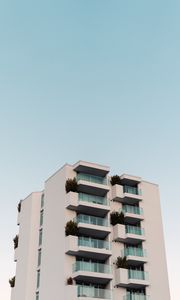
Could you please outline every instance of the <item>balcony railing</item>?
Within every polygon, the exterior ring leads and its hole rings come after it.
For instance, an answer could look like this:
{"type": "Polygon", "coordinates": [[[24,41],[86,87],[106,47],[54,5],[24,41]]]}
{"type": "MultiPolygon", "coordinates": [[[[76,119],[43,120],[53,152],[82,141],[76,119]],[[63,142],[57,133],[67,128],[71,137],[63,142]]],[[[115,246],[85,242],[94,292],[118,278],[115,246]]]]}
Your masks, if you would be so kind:
{"type": "Polygon", "coordinates": [[[126,233],[140,235],[144,235],[144,229],[140,227],[128,225],[125,226],[126,230],[126,233]]]}
{"type": "Polygon", "coordinates": [[[111,246],[110,248],[110,243],[106,241],[102,240],[96,239],[85,237],[79,237],[78,240],[78,244],[79,246],[95,248],[102,249],[110,250],[111,246]]]}
{"type": "Polygon", "coordinates": [[[108,274],[111,273],[111,269],[110,265],[105,264],[101,263],[90,262],[80,261],[75,261],[77,262],[73,264],[73,272],[81,271],[92,272],[104,273],[108,274]]]}
{"type": "Polygon", "coordinates": [[[141,248],[135,247],[128,247],[121,251],[121,255],[122,257],[127,256],[131,256],[146,257],[147,255],[147,254],[146,250],[141,248]]]}
{"type": "Polygon", "coordinates": [[[94,225],[103,226],[109,226],[109,223],[107,219],[105,218],[97,217],[88,215],[80,214],[74,219],[75,222],[80,223],[85,223],[94,225]]]}
{"type": "Polygon", "coordinates": [[[134,293],[128,293],[127,295],[123,297],[123,300],[150,300],[150,297],[146,295],[142,294],[134,293]]]}
{"type": "Polygon", "coordinates": [[[78,173],[80,174],[77,174],[77,181],[82,180],[94,183],[107,185],[107,179],[103,177],[92,175],[82,173],[78,173]]]}
{"type": "Polygon", "coordinates": [[[136,187],[133,187],[125,185],[124,187],[123,185],[123,189],[124,193],[128,193],[138,195],[142,195],[142,194],[141,190],[136,187]]]}
{"type": "Polygon", "coordinates": [[[102,197],[94,195],[85,194],[83,193],[79,193],[79,201],[83,201],[96,204],[105,205],[109,205],[109,202],[106,197],[102,197]]]}
{"type": "Polygon", "coordinates": [[[140,215],[143,215],[143,209],[139,207],[130,205],[123,205],[123,209],[122,209],[124,213],[128,213],[140,215]]]}
{"type": "Polygon", "coordinates": [[[128,278],[131,279],[144,280],[148,280],[148,273],[143,271],[135,270],[133,270],[129,269],[128,272],[128,278]]]}
{"type": "Polygon", "coordinates": [[[111,292],[111,290],[106,289],[96,288],[92,286],[87,286],[79,285],[77,291],[78,298],[79,297],[86,297],[93,298],[108,299],[112,299],[111,292]]]}

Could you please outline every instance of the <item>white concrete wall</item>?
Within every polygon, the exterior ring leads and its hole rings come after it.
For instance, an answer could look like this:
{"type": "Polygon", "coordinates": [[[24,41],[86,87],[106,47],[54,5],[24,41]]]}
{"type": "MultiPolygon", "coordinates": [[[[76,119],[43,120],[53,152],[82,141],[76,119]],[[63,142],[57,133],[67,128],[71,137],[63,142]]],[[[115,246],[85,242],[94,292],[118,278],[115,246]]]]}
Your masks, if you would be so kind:
{"type": "Polygon", "coordinates": [[[65,287],[66,279],[72,275],[72,265],[74,261],[75,263],[75,258],[65,254],[65,225],[67,221],[73,219],[75,216],[75,212],[65,209],[65,200],[66,196],[65,187],[65,183],[67,178],[72,178],[76,175],[69,166],[66,166],[60,170],[46,181],[44,193],[45,193],[44,221],[43,228],[42,257],[41,269],[40,290],[40,300],[45,300],[54,299],[52,300],[66,299],[65,287]]]}
{"type": "Polygon", "coordinates": [[[17,252],[17,256],[16,277],[15,286],[11,295],[11,300],[31,300],[35,299],[36,283],[36,272],[37,268],[38,248],[39,226],[40,206],[41,192],[36,192],[38,193],[33,193],[24,200],[21,204],[20,220],[19,233],[19,240],[17,252]]]}
{"type": "Polygon", "coordinates": [[[145,216],[144,224],[146,240],[144,243],[144,248],[147,249],[147,256],[148,262],[145,266],[145,271],[149,272],[150,285],[147,289],[147,294],[150,295],[152,300],[157,299],[170,300],[169,287],[167,272],[166,260],[164,242],[162,222],[160,203],[159,193],[158,186],[144,181],[141,186],[143,193],[143,200],[144,218],[145,216]]]}

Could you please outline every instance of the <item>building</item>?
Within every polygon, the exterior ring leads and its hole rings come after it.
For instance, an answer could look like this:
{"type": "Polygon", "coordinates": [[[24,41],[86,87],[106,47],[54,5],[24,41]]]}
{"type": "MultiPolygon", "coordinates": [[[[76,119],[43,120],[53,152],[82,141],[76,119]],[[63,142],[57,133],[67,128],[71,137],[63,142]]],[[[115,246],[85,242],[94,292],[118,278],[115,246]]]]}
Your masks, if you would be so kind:
{"type": "Polygon", "coordinates": [[[45,186],[43,192],[34,192],[18,204],[18,217],[19,233],[14,240],[16,268],[16,276],[9,281],[12,287],[11,300],[101,300],[107,299],[120,300],[170,300],[161,214],[158,185],[143,180],[139,177],[124,174],[120,176],[109,176],[109,167],[82,161],[80,161],[73,165],[65,165],[45,182],[45,186]]]}

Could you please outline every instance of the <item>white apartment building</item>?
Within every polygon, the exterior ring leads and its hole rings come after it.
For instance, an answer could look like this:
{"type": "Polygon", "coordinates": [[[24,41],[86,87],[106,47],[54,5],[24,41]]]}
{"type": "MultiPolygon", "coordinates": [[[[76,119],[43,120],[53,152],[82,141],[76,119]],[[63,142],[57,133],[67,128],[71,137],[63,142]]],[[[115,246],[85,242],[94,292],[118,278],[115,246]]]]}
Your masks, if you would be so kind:
{"type": "Polygon", "coordinates": [[[19,232],[14,240],[16,268],[16,276],[9,281],[12,287],[11,300],[102,300],[106,299],[113,300],[170,300],[161,213],[158,185],[145,181],[139,177],[124,174],[113,176],[109,175],[109,167],[82,161],[80,161],[73,165],[66,164],[46,181],[43,192],[34,192],[18,204],[18,218],[19,232]]]}

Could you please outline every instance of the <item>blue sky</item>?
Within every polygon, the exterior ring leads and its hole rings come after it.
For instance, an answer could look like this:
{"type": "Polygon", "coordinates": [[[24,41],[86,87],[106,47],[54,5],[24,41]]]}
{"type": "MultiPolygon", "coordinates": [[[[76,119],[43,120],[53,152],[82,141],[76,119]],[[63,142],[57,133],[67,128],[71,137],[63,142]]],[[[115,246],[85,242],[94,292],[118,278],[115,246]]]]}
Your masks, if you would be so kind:
{"type": "Polygon", "coordinates": [[[12,239],[18,230],[16,226],[16,206],[19,200],[34,190],[42,190],[44,179],[66,162],[73,163],[80,159],[111,165],[112,173],[128,173],[141,176],[160,185],[162,209],[172,300],[179,300],[180,289],[178,280],[180,265],[179,257],[180,245],[176,233],[180,231],[179,212],[180,208],[179,193],[180,145],[180,81],[180,20],[179,15],[180,1],[109,1],[105,0],[33,1],[7,1],[1,0],[0,5],[0,127],[1,149],[0,164],[1,168],[0,177],[1,182],[0,201],[1,248],[0,253],[0,287],[2,300],[10,300],[10,290],[7,279],[15,273],[15,264],[13,260],[13,248],[12,239]]]}

